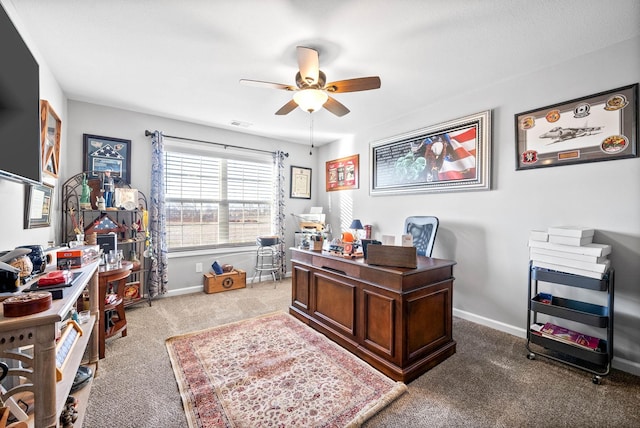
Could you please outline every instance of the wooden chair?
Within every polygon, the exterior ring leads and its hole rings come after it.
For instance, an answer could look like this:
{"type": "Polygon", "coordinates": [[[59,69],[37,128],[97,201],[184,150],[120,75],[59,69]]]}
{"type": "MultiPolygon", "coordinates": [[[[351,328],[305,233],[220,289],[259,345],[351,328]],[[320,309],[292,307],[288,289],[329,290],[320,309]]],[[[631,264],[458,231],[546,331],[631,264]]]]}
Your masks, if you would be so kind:
{"type": "Polygon", "coordinates": [[[124,305],[124,298],[125,286],[128,278],[131,272],[131,268],[122,268],[111,271],[99,272],[99,293],[100,315],[101,317],[99,329],[99,359],[105,358],[105,340],[119,333],[125,338],[127,334],[127,324],[124,305]],[[109,294],[115,294],[115,299],[107,304],[106,300],[109,294]]]}

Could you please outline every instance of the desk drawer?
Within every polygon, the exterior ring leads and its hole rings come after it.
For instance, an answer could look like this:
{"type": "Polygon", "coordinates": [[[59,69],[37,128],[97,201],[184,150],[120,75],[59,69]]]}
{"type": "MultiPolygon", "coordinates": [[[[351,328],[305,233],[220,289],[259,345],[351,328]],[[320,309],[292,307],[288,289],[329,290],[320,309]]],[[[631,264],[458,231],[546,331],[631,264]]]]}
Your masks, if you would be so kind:
{"type": "Polygon", "coordinates": [[[360,266],[356,264],[351,263],[337,259],[319,256],[314,256],[312,261],[312,265],[317,268],[325,269],[334,273],[341,274],[354,278],[360,278],[360,266]]]}

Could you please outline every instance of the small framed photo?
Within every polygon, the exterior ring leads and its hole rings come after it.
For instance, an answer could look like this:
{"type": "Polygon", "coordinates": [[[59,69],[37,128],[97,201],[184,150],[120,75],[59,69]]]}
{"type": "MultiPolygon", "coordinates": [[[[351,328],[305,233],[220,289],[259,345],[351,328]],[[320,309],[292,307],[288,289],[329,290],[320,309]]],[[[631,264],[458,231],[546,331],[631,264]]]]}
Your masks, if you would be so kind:
{"type": "Polygon", "coordinates": [[[49,175],[57,178],[59,173],[60,152],[61,140],[61,120],[47,100],[41,100],[40,104],[41,118],[40,116],[41,148],[41,157],[42,171],[49,175]]]}
{"type": "Polygon", "coordinates": [[[359,189],[359,154],[329,161],[326,162],[326,192],[333,191],[353,189],[359,189]]]}
{"type": "Polygon", "coordinates": [[[520,113],[515,115],[516,153],[516,170],[520,170],[638,157],[638,83],[628,86],[520,113]]]}
{"type": "Polygon", "coordinates": [[[115,188],[115,206],[123,209],[130,210],[134,210],[138,208],[138,190],[130,188],[115,188]]]}
{"type": "Polygon", "coordinates": [[[39,185],[27,185],[25,207],[25,215],[24,228],[27,229],[42,227],[49,227],[51,222],[51,214],[54,188],[52,186],[45,184],[39,185]]]}
{"type": "Polygon", "coordinates": [[[111,171],[111,175],[118,182],[130,183],[131,153],[131,140],[107,137],[87,134],[83,134],[83,168],[87,173],[89,179],[100,178],[101,174],[107,171],[111,171]]]}
{"type": "Polygon", "coordinates": [[[301,199],[311,199],[311,187],[312,169],[310,168],[295,166],[290,166],[290,198],[301,199]]]}

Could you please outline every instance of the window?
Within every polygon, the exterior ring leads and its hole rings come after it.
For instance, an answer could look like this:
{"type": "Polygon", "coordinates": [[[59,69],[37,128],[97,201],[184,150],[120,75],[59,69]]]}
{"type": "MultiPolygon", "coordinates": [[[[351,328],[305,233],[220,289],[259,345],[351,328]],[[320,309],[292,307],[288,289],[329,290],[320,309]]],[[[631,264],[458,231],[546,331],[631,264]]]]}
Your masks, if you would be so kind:
{"type": "Polygon", "coordinates": [[[207,247],[225,247],[254,244],[257,236],[271,234],[275,181],[273,162],[269,156],[249,159],[218,154],[186,151],[168,145],[165,152],[166,222],[168,247],[170,251],[192,249],[207,247]]]}

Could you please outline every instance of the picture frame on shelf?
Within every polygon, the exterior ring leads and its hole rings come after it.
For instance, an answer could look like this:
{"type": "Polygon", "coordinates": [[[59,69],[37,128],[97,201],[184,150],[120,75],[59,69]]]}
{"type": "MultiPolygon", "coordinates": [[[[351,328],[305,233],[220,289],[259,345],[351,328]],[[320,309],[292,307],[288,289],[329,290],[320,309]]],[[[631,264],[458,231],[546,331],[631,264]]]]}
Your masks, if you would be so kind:
{"type": "Polygon", "coordinates": [[[88,178],[93,179],[98,178],[106,171],[110,171],[115,180],[130,184],[131,154],[131,140],[101,136],[89,134],[83,134],[83,170],[87,172],[88,178]]]}
{"type": "Polygon", "coordinates": [[[49,102],[45,100],[40,100],[40,128],[41,150],[41,159],[42,171],[46,174],[51,176],[57,178],[59,173],[59,169],[61,141],[61,120],[49,102]]]}
{"type": "Polygon", "coordinates": [[[115,205],[116,207],[128,210],[134,210],[138,208],[138,190],[130,188],[115,188],[115,205]]]}
{"type": "Polygon", "coordinates": [[[491,190],[491,110],[481,112],[371,143],[371,164],[370,195],[379,195],[411,193],[425,193],[482,190],[491,190]]]}
{"type": "Polygon", "coordinates": [[[290,166],[290,198],[295,199],[311,199],[311,187],[312,169],[310,168],[295,166],[290,166]]]}
{"type": "Polygon", "coordinates": [[[327,161],[325,165],[326,189],[327,192],[332,191],[355,189],[359,189],[359,154],[349,156],[329,161],[327,161]]]}
{"type": "Polygon", "coordinates": [[[108,234],[112,232],[117,233],[123,233],[123,227],[118,223],[117,218],[113,218],[108,214],[103,212],[89,223],[85,225],[84,229],[85,235],[93,233],[99,234],[108,234]]]}
{"type": "Polygon", "coordinates": [[[51,223],[51,213],[53,198],[54,187],[47,184],[42,184],[38,185],[27,185],[26,199],[25,204],[25,211],[24,228],[29,229],[43,227],[49,227],[51,223]]]}
{"type": "Polygon", "coordinates": [[[615,89],[515,114],[516,156],[516,170],[521,170],[638,157],[638,83],[615,89]]]}

